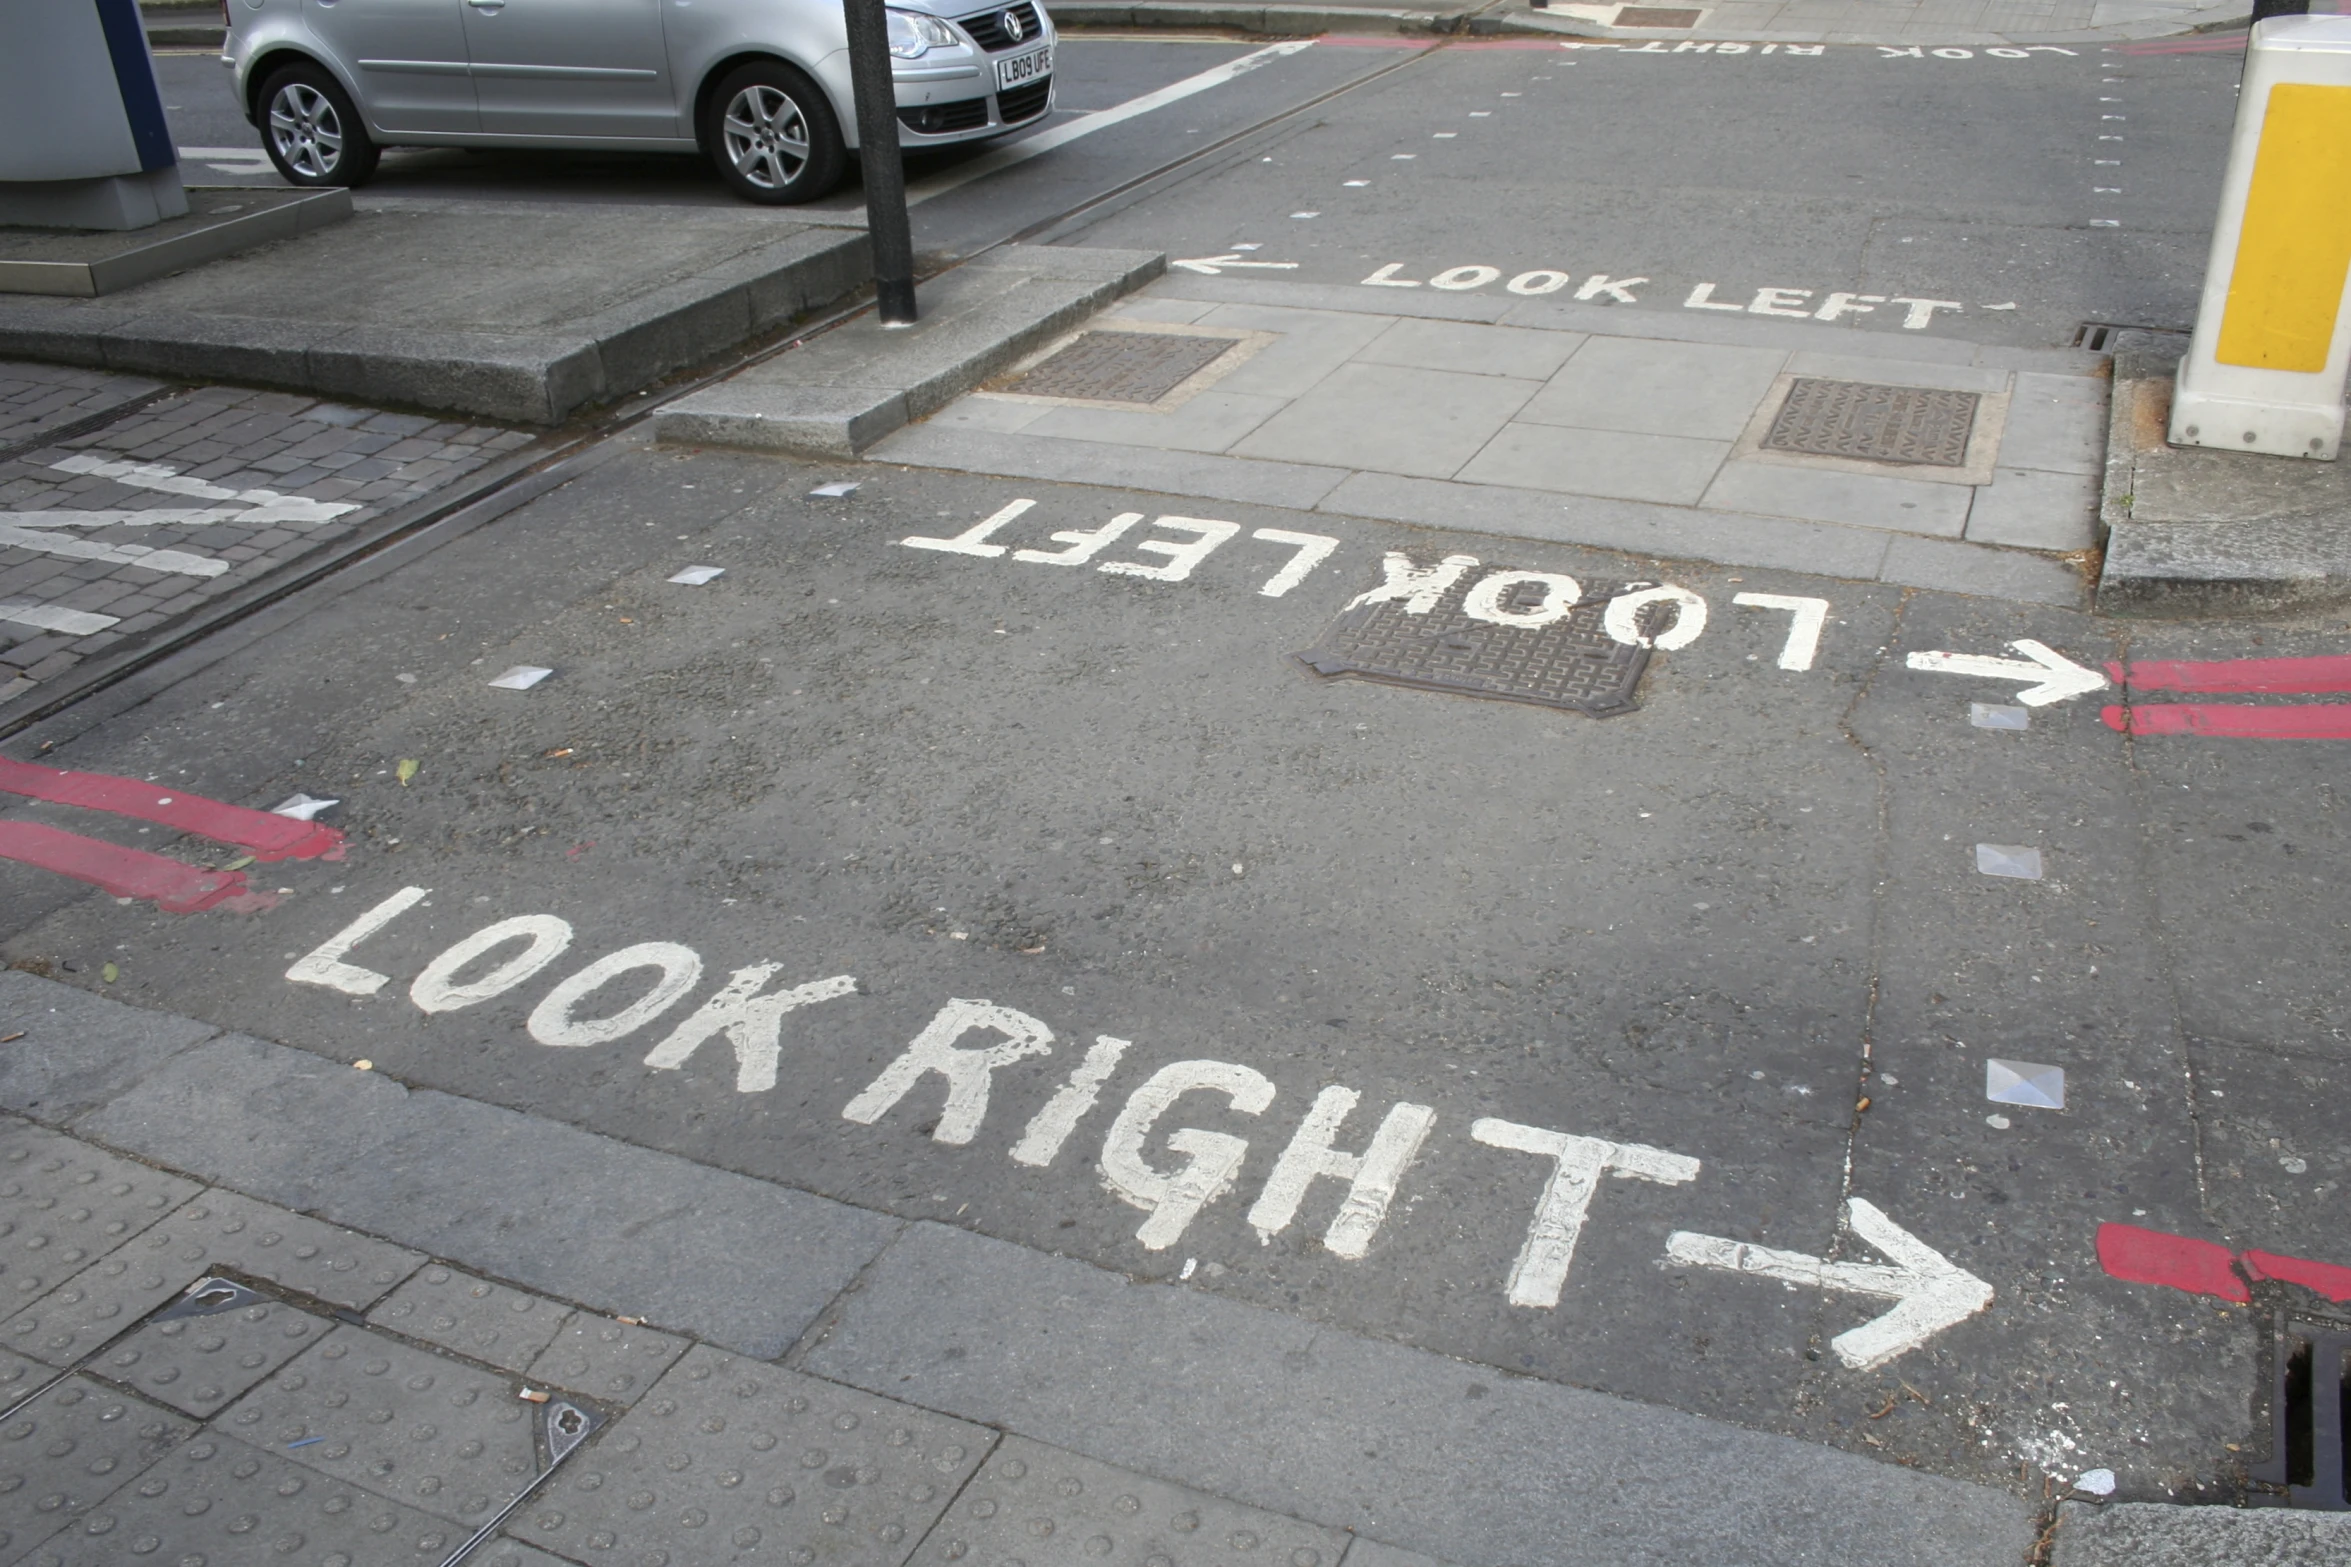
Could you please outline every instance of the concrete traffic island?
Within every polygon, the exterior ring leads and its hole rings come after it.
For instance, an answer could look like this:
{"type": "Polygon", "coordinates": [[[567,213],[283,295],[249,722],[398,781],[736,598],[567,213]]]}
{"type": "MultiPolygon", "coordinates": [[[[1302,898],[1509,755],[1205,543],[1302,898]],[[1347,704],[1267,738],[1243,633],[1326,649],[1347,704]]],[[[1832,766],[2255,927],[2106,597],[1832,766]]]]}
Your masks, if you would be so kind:
{"type": "Polygon", "coordinates": [[[922,286],[922,319],[910,328],[891,328],[868,316],[667,406],[655,414],[655,430],[662,441],[840,458],[850,457],[914,420],[922,419],[1044,345],[1104,306],[1162,275],[1166,258],[1156,251],[1002,246],[922,286]]]}
{"type": "Polygon", "coordinates": [[[817,223],[746,209],[617,208],[362,197],[352,219],[91,300],[0,297],[0,355],[140,373],[228,379],[352,399],[551,425],[582,407],[616,398],[852,294],[870,273],[866,235],[852,220],[817,223]]]}
{"type": "Polygon", "coordinates": [[[2176,365],[2189,340],[2180,333],[2126,332],[2114,342],[2114,384],[2102,505],[2107,544],[2096,600],[2100,613],[2139,616],[2191,616],[2292,611],[2351,601],[2351,475],[2340,462],[2302,461],[2202,447],[2173,446],[2166,441],[2176,365]]]}

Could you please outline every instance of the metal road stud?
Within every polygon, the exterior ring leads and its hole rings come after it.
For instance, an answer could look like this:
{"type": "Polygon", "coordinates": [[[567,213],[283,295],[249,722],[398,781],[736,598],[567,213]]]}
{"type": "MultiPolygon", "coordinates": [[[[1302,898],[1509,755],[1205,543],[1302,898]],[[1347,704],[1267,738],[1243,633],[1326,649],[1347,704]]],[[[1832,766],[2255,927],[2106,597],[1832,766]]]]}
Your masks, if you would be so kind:
{"type": "Polygon", "coordinates": [[[2351,17],[2284,16],[2258,22],[2252,31],[2217,223],[2192,343],[2180,366],[2168,437],[2175,443],[2324,460],[2336,459],[2341,435],[2346,364],[2351,358],[2351,309],[2345,309],[2347,274],[2351,274],[2351,17]]]}

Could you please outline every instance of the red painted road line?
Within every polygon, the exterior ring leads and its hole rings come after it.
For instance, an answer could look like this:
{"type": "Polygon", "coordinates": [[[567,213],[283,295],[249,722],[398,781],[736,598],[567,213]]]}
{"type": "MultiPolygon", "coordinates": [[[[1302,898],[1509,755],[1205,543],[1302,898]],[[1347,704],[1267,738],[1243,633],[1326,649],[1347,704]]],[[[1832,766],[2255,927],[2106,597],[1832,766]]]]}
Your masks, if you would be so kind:
{"type": "Polygon", "coordinates": [[[98,887],[115,896],[153,900],[163,913],[187,913],[205,910],[248,891],[242,872],[209,871],[157,855],[118,846],[35,823],[0,820],[0,857],[52,871],[98,887]]]}
{"type": "Polygon", "coordinates": [[[2338,1303],[2351,1302],[2351,1268],[2279,1255],[2250,1249],[2242,1255],[2243,1264],[2252,1277],[2296,1284],[2310,1289],[2338,1303]]]}
{"type": "Polygon", "coordinates": [[[332,828],[188,794],[169,787],[106,774],[69,772],[0,758],[0,790],[48,802],[88,808],[157,823],[249,850],[257,860],[340,858],[345,835],[332,828]]]}
{"type": "Polygon", "coordinates": [[[2328,703],[2264,706],[2245,704],[2161,704],[2131,707],[2109,706],[2102,709],[2101,718],[2110,729],[2135,735],[2191,735],[2278,740],[2351,740],[2351,704],[2328,703]]]}
{"type": "Polygon", "coordinates": [[[2209,1242],[2123,1224],[2103,1223],[2096,1232],[2096,1250],[2100,1264],[2110,1276],[2129,1282],[2156,1284],[2242,1303],[2251,1302],[2250,1288],[2233,1266],[2234,1258],[2228,1248],[2209,1242]]]}
{"type": "Polygon", "coordinates": [[[2125,666],[2109,663],[2108,672],[2132,693],[2160,691],[2207,694],[2242,693],[2293,694],[2351,693],[2351,656],[2215,661],[2147,661],[2125,666]]]}

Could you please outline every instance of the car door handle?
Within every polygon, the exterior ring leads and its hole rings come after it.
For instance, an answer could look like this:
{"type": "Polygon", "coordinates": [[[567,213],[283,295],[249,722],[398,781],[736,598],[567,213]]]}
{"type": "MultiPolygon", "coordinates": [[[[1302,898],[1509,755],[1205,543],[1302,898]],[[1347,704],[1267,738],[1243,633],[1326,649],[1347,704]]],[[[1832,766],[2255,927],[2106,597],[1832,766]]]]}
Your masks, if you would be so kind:
{"type": "Polygon", "coordinates": [[[505,0],[466,0],[473,9],[490,14],[495,14],[504,8],[505,0]]]}

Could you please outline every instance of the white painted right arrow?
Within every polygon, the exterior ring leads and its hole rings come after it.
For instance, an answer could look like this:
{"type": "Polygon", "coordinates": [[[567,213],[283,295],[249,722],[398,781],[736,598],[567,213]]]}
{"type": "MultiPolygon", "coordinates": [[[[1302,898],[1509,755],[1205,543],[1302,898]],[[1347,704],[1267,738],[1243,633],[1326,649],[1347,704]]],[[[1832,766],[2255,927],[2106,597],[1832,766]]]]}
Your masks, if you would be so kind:
{"type": "Polygon", "coordinates": [[[2029,706],[2046,705],[2103,688],[2109,683],[2104,675],[2069,659],[2039,641],[2021,638],[2009,645],[2026,658],[2021,660],[1939,651],[1915,651],[1907,656],[1907,666],[1913,670],[2028,682],[2027,687],[2016,692],[2016,701],[2029,706]]]}
{"type": "Polygon", "coordinates": [[[1867,1371],[1917,1347],[1939,1332],[1987,1308],[1995,1296],[1992,1287],[1902,1229],[1873,1204],[1856,1197],[1847,1201],[1847,1223],[1855,1233],[1894,1261],[1895,1266],[1840,1262],[1688,1232],[1674,1232],[1667,1240],[1667,1257],[1686,1264],[1767,1276],[1792,1285],[1871,1295],[1896,1300],[1899,1304],[1870,1322],[1835,1337],[1830,1345],[1847,1367],[1867,1371]]]}

